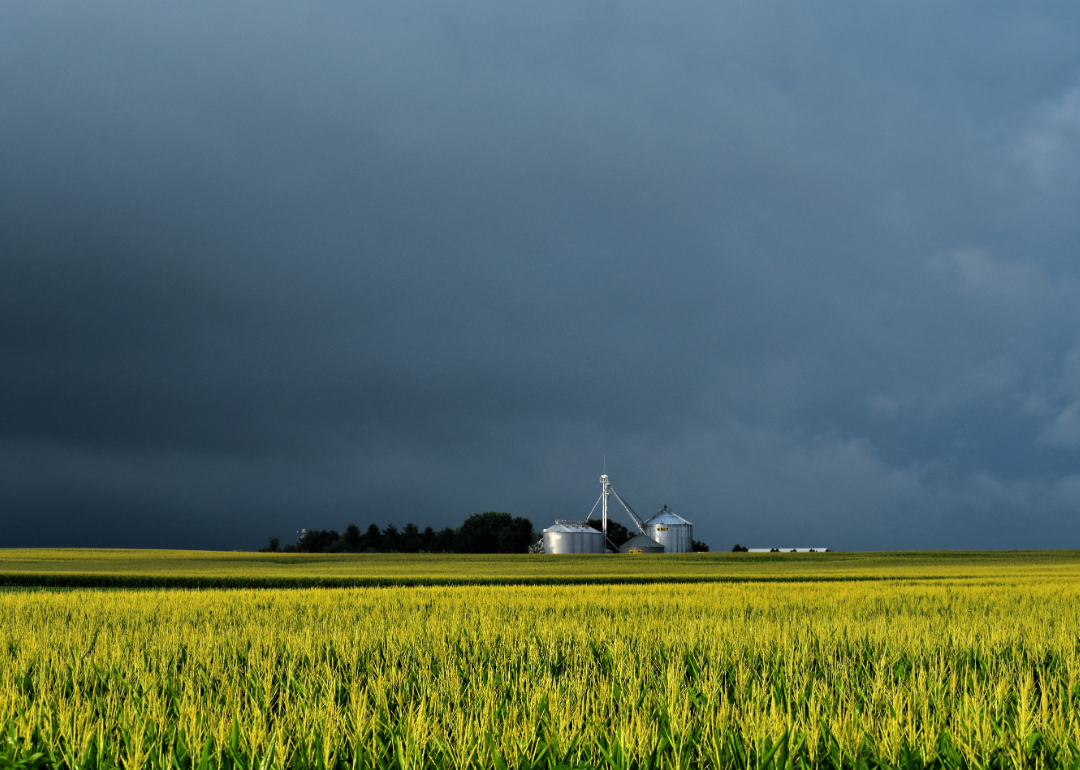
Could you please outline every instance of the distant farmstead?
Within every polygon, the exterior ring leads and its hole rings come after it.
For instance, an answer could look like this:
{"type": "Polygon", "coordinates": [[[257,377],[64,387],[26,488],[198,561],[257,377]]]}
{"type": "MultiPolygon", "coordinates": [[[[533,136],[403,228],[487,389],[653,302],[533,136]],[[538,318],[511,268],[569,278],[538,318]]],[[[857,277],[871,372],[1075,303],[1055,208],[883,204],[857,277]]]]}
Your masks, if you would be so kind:
{"type": "Polygon", "coordinates": [[[610,552],[632,554],[678,553],[691,553],[694,549],[693,531],[691,522],[673,513],[666,505],[648,520],[644,522],[609,483],[608,477],[605,473],[600,479],[603,487],[601,495],[586,520],[557,520],[554,525],[543,530],[543,552],[550,554],[600,553],[610,552]],[[608,537],[608,508],[609,496],[614,496],[636,525],[639,534],[617,547],[608,537]],[[591,524],[593,514],[602,502],[600,530],[591,524]]]}
{"type": "Polygon", "coordinates": [[[746,552],[753,553],[802,553],[829,552],[829,549],[825,547],[810,548],[802,547],[796,548],[749,548],[746,552]]]}

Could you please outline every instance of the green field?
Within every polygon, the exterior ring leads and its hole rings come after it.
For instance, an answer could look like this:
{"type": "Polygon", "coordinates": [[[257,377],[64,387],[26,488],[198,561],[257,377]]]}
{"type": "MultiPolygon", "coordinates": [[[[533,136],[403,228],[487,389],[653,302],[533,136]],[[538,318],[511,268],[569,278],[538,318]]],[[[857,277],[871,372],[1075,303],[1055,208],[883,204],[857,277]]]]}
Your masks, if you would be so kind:
{"type": "Polygon", "coordinates": [[[1080,551],[914,552],[788,554],[700,553],[669,555],[591,555],[569,556],[525,555],[333,554],[283,554],[232,552],[83,549],[0,549],[0,585],[45,586],[252,587],[397,585],[626,583],[665,581],[709,581],[938,579],[1033,578],[1080,578],[1080,551]]]}
{"type": "Polygon", "coordinates": [[[611,557],[323,556],[135,551],[0,551],[3,574],[28,586],[0,590],[0,768],[215,770],[378,768],[382,770],[691,770],[929,768],[960,770],[1080,768],[1080,556],[1077,552],[818,554],[611,557]],[[138,588],[147,581],[251,581],[262,588],[138,588]],[[302,588],[307,580],[431,581],[443,584],[302,588]],[[70,579],[105,581],[106,589],[72,587],[70,579]],[[593,581],[589,584],[505,585],[531,581],[593,581]]]}

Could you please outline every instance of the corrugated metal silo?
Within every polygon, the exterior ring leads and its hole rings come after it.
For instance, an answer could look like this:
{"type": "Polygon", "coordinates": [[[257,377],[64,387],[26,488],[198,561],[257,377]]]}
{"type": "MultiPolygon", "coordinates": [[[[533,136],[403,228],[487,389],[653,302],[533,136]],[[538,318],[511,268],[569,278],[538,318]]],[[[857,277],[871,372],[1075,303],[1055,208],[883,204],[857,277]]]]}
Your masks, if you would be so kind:
{"type": "Polygon", "coordinates": [[[603,534],[583,522],[573,521],[557,520],[555,525],[543,530],[542,534],[545,553],[552,554],[593,553],[605,553],[603,534]]]}
{"type": "Polygon", "coordinates": [[[663,546],[666,553],[684,553],[692,551],[692,524],[686,520],[670,511],[665,507],[644,523],[645,534],[663,546]]]}

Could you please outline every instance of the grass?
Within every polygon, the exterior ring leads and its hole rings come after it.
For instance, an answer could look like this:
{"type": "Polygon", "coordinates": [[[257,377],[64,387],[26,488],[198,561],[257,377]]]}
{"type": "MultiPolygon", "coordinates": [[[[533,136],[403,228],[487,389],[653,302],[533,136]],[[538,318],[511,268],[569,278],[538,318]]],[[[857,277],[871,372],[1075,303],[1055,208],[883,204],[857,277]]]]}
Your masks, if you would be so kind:
{"type": "Polygon", "coordinates": [[[725,553],[658,555],[551,556],[541,555],[321,554],[272,554],[236,552],[75,549],[0,549],[0,585],[72,587],[338,587],[373,585],[461,585],[685,582],[888,580],[905,579],[1080,578],[1080,551],[835,553],[809,554],[739,554],[725,553]]]}

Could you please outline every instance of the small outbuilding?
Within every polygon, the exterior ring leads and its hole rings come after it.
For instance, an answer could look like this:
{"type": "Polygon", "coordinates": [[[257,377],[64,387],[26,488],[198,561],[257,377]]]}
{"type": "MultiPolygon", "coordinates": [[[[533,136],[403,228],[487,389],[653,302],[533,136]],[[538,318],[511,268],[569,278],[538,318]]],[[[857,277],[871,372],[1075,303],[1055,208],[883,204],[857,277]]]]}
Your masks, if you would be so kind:
{"type": "Polygon", "coordinates": [[[643,534],[638,534],[620,546],[619,547],[620,553],[644,554],[649,553],[665,553],[664,546],[643,534]]]}

